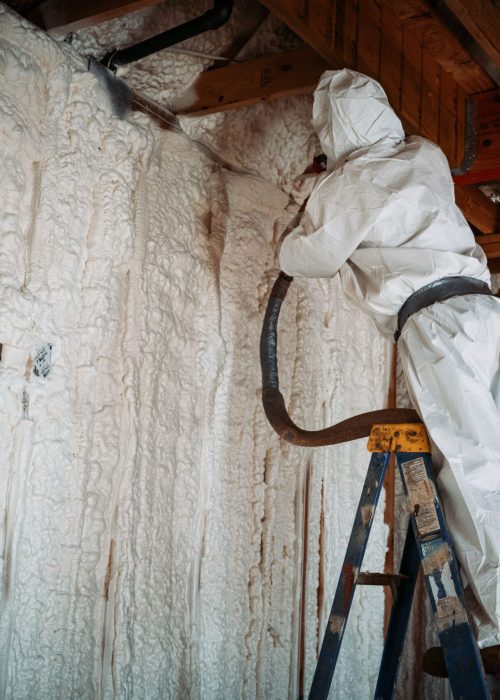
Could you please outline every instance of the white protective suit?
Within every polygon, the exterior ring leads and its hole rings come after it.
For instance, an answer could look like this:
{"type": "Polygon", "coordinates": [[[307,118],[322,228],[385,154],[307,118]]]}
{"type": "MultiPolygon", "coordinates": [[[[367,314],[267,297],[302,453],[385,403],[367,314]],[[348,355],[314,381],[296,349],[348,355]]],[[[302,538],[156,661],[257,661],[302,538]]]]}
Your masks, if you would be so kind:
{"type": "MultiPolygon", "coordinates": [[[[413,292],[438,279],[450,276],[468,276],[490,283],[490,276],[482,249],[476,243],[472,232],[454,201],[454,188],[447,160],[439,147],[420,137],[406,138],[400,121],[389,105],[380,84],[352,70],[324,72],[314,96],[313,123],[327,158],[327,171],[320,177],[312,193],[299,226],[284,239],[280,252],[280,268],[290,276],[329,277],[339,273],[346,297],[371,315],[379,329],[390,338],[395,332],[399,308],[413,292]]],[[[410,396],[429,433],[447,518],[461,564],[474,595],[473,611],[480,647],[500,644],[500,298],[467,294],[424,308],[410,316],[397,343],[410,396]]]]}

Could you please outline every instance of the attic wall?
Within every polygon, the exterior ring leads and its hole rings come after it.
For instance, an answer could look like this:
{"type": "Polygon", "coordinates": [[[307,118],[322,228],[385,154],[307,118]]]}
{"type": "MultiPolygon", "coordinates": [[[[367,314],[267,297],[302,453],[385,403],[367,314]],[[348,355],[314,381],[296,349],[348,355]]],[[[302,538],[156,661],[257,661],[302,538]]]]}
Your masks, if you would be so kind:
{"type": "MultiPolygon", "coordinates": [[[[161,132],[142,115],[116,120],[105,93],[74,51],[37,31],[1,7],[0,26],[2,187],[0,245],[1,360],[0,365],[0,506],[2,510],[2,605],[0,613],[0,697],[11,698],[295,698],[310,685],[317,651],[368,462],[364,442],[308,451],[282,444],[267,424],[261,408],[258,339],[267,296],[276,273],[276,242],[299,208],[276,184],[286,151],[311,148],[297,120],[289,118],[289,133],[270,154],[266,180],[254,174],[224,169],[181,133],[161,132]],[[36,376],[32,365],[51,344],[47,376],[36,376]]],[[[388,348],[361,313],[346,306],[336,281],[294,282],[283,312],[280,348],[283,389],[295,420],[313,429],[386,403],[388,348]]],[[[373,691],[381,643],[383,592],[368,587],[357,594],[336,678],[334,697],[368,698],[373,691]]],[[[385,554],[385,531],[379,509],[365,568],[380,571],[385,554]]],[[[311,105],[298,101],[305,120],[311,105]]]]}

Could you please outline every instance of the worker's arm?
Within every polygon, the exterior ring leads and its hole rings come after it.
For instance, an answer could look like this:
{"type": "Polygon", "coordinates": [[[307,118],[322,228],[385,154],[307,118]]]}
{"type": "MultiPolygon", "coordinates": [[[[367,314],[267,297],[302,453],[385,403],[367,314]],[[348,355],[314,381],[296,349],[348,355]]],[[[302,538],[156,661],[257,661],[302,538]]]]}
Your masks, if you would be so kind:
{"type": "Polygon", "coordinates": [[[368,188],[364,186],[359,178],[348,174],[334,172],[319,183],[310,198],[300,223],[283,241],[279,255],[280,267],[287,274],[292,276],[315,277],[333,277],[361,243],[377,215],[380,200],[374,201],[368,188]]]}

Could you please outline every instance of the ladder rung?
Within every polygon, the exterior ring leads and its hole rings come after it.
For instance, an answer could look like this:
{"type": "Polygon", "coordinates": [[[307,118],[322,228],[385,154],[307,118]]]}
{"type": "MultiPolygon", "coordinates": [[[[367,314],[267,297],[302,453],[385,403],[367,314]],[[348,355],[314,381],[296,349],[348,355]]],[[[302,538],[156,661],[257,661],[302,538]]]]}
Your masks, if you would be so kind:
{"type": "Polygon", "coordinates": [[[356,585],[372,585],[391,586],[398,585],[400,582],[409,578],[408,576],[401,574],[382,573],[360,572],[356,580],[356,585]]]}

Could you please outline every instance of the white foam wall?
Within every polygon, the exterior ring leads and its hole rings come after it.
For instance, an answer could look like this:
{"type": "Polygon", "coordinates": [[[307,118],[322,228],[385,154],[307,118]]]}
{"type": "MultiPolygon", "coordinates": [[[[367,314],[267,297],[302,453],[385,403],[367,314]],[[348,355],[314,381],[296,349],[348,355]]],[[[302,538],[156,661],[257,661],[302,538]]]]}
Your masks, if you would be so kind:
{"type": "MultiPolygon", "coordinates": [[[[77,55],[2,9],[0,24],[2,190],[0,194],[0,286],[2,361],[0,365],[0,502],[4,517],[2,556],[3,592],[0,622],[0,696],[8,698],[295,698],[310,685],[317,651],[368,462],[364,442],[307,451],[282,443],[268,426],[261,408],[258,339],[267,297],[276,272],[275,243],[298,209],[275,183],[285,184],[288,154],[292,169],[307,160],[314,144],[308,124],[308,98],[245,109],[239,127],[240,167],[251,163],[268,178],[223,170],[182,135],[160,131],[141,115],[115,120],[103,92],[77,55]],[[53,367],[46,379],[33,376],[28,361],[44,341],[53,345],[53,367]],[[262,139],[241,140],[251,118],[261,122],[262,139]]],[[[366,318],[346,305],[336,281],[294,282],[284,305],[280,346],[283,389],[295,420],[312,428],[385,404],[388,349],[366,318]]],[[[336,678],[335,697],[368,698],[373,690],[380,648],[383,604],[381,590],[364,589],[357,595],[336,678]]],[[[384,559],[385,532],[379,511],[365,568],[378,571],[384,559]]],[[[224,129],[238,121],[235,111],[225,122],[218,116],[206,121],[206,136],[215,147],[224,141],[224,129]]],[[[202,134],[202,120],[189,126],[202,134]]],[[[234,154],[238,139],[226,139],[234,154]]]]}

